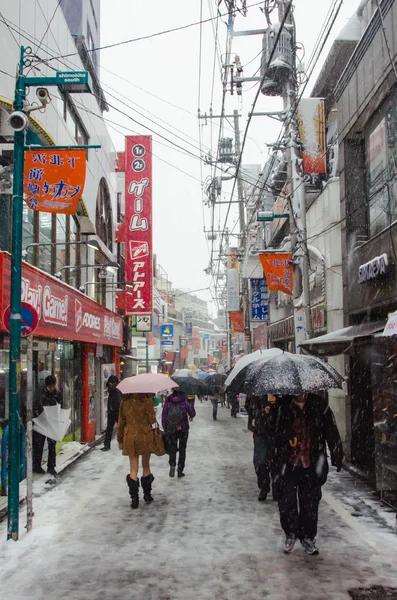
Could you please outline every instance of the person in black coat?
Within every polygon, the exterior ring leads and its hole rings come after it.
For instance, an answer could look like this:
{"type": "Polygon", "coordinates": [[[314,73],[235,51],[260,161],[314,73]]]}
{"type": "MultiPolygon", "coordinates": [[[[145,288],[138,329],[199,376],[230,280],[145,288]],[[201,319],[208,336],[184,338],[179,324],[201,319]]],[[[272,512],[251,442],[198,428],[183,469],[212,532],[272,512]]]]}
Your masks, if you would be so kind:
{"type": "MultiPolygon", "coordinates": [[[[262,396],[247,396],[246,407],[248,415],[248,429],[253,432],[254,451],[253,458],[254,467],[257,477],[257,481],[260,492],[258,498],[259,501],[265,501],[270,490],[270,467],[276,415],[277,415],[276,398],[270,395],[262,396]]],[[[273,490],[273,497],[275,497],[275,490],[273,490]]]]}
{"type": "Polygon", "coordinates": [[[120,404],[122,398],[122,394],[117,388],[119,381],[118,377],[114,375],[110,375],[107,382],[108,392],[107,417],[107,429],[106,427],[104,446],[100,449],[103,451],[109,451],[111,448],[111,442],[114,426],[118,420],[120,404]]]}
{"type": "Polygon", "coordinates": [[[284,397],[279,400],[275,431],[273,459],[273,477],[277,485],[281,525],[286,535],[284,552],[289,554],[293,550],[296,540],[300,540],[305,551],[309,554],[318,554],[315,542],[317,532],[318,508],[321,497],[321,487],[326,481],[328,473],[327,445],[331,455],[331,463],[339,472],[342,466],[343,454],[342,444],[333,413],[325,399],[312,393],[293,397],[284,397]]]}
{"type": "MultiPolygon", "coordinates": [[[[45,406],[54,406],[58,403],[62,406],[62,395],[56,388],[56,380],[54,376],[50,375],[45,378],[45,386],[42,391],[37,393],[34,401],[33,412],[33,417],[38,417],[43,411],[45,406]]],[[[33,454],[32,469],[34,473],[43,474],[46,473],[42,467],[42,460],[44,445],[46,437],[33,429],[33,454]]],[[[56,468],[56,441],[47,437],[48,450],[47,472],[53,475],[57,475],[56,468]]]]}

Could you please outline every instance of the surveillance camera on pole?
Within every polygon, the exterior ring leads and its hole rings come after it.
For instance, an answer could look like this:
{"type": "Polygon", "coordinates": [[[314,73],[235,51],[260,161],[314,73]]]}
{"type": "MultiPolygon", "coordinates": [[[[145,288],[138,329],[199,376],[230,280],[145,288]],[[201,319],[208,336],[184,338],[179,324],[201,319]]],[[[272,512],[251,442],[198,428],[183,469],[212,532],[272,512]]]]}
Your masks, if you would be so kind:
{"type": "Polygon", "coordinates": [[[26,129],[26,128],[28,124],[28,119],[25,113],[21,111],[15,111],[10,114],[10,115],[8,119],[8,122],[11,127],[14,131],[15,132],[20,132],[26,129]]]}
{"type": "Polygon", "coordinates": [[[43,107],[44,107],[49,104],[52,100],[49,93],[47,88],[42,87],[38,87],[36,91],[36,95],[39,101],[43,107]]]}

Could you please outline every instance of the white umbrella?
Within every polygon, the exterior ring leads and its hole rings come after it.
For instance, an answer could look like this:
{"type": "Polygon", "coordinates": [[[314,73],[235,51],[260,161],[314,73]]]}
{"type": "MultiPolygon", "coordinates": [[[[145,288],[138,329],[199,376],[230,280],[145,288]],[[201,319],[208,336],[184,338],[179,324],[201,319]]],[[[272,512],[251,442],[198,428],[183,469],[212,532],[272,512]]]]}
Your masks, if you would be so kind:
{"type": "Polygon", "coordinates": [[[199,378],[197,373],[196,372],[189,369],[178,369],[173,373],[172,377],[179,377],[177,378],[186,377],[191,377],[197,379],[199,378]]]}
{"type": "Polygon", "coordinates": [[[279,355],[284,352],[278,348],[269,348],[271,349],[258,350],[252,353],[242,356],[237,362],[229,374],[225,382],[224,386],[229,386],[239,373],[245,368],[252,363],[256,361],[261,359],[272,358],[279,355]]]}
{"type": "Polygon", "coordinates": [[[43,412],[36,418],[32,419],[34,428],[35,431],[47,437],[56,441],[62,441],[71,423],[70,418],[70,409],[62,409],[59,403],[53,406],[44,406],[43,412]]]}

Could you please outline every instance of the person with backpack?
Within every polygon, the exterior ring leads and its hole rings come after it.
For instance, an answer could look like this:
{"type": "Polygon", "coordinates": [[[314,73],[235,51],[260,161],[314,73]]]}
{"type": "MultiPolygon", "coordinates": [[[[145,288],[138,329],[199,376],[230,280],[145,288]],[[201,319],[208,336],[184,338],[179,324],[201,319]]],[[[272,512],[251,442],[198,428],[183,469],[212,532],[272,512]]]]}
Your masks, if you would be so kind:
{"type": "Polygon", "coordinates": [[[114,426],[118,422],[120,404],[122,399],[122,395],[120,391],[117,387],[119,380],[116,375],[110,375],[107,381],[108,394],[107,413],[107,424],[104,445],[101,449],[103,451],[110,451],[111,447],[111,442],[114,426]]]}
{"type": "Polygon", "coordinates": [[[169,476],[174,478],[176,465],[176,455],[179,450],[178,467],[177,471],[179,479],[185,476],[184,471],[186,456],[186,450],[189,433],[189,420],[193,420],[196,415],[196,411],[192,405],[187,399],[180,389],[175,389],[172,394],[168,397],[164,405],[162,415],[162,424],[165,435],[165,443],[169,457],[169,463],[170,467],[169,476]]]}

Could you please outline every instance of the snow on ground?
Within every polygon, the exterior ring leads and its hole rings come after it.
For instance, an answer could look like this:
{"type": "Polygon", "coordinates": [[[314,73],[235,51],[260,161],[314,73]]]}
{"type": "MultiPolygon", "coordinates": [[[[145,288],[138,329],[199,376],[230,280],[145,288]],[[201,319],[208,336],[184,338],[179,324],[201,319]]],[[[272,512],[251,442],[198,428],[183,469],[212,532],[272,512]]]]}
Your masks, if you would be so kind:
{"type": "Polygon", "coordinates": [[[282,553],[282,537],[276,504],[272,500],[259,504],[252,462],[252,438],[246,427],[246,418],[231,419],[226,408],[219,408],[218,421],[212,421],[210,403],[198,404],[198,415],[193,424],[188,447],[186,477],[181,480],[168,478],[167,457],[153,459],[155,503],[149,506],[142,503],[137,511],[131,511],[125,477],[128,471],[128,459],[122,457],[113,441],[111,452],[103,453],[96,449],[58,478],[57,485],[34,501],[34,529],[28,534],[24,533],[25,509],[21,508],[21,534],[19,542],[6,541],[6,522],[0,525],[0,592],[2,600],[44,600],[65,596],[70,600],[86,600],[131,598],[138,600],[286,600],[349,600],[349,588],[376,584],[397,587],[397,537],[387,521],[360,506],[357,517],[358,488],[349,474],[332,474],[330,483],[324,488],[324,498],[320,506],[319,557],[307,557],[298,545],[290,557],[282,553]]]}

